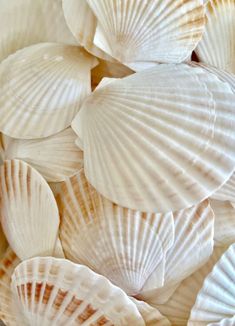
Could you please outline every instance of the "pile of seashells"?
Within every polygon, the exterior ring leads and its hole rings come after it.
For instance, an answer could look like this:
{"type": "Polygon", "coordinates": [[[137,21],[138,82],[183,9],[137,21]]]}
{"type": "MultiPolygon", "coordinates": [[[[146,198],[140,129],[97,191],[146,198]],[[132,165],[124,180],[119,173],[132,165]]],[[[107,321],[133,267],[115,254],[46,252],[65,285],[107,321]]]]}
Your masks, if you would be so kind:
{"type": "Polygon", "coordinates": [[[72,325],[109,326],[235,326],[235,0],[0,0],[0,130],[1,134],[0,199],[0,319],[8,326],[68,326],[72,325]]]}

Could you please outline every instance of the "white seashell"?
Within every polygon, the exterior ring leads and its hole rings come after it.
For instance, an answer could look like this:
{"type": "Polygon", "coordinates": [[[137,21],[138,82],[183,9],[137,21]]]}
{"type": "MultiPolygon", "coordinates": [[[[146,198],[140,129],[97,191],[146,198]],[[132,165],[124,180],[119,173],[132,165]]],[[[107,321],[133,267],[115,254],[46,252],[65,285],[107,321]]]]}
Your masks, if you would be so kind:
{"type": "Polygon", "coordinates": [[[215,215],[215,227],[214,236],[215,244],[218,246],[224,246],[229,245],[235,242],[235,209],[231,203],[227,201],[219,201],[210,199],[210,204],[212,208],[215,215]]]}
{"type": "Polygon", "coordinates": [[[58,259],[50,257],[45,257],[41,258],[34,258],[23,262],[16,268],[12,278],[12,290],[19,312],[19,319],[23,317],[24,321],[27,325],[39,326],[86,325],[96,325],[125,326],[127,325],[144,326],[145,324],[135,305],[122,290],[112,284],[105,278],[95,273],[85,266],[75,264],[65,259],[58,259]]]}
{"type": "Polygon", "coordinates": [[[196,300],[197,294],[201,288],[203,284],[205,277],[209,274],[216,263],[227,248],[225,247],[215,247],[213,253],[210,257],[206,264],[205,264],[199,269],[191,275],[184,279],[170,298],[169,300],[162,305],[154,305],[159,311],[167,317],[174,326],[186,326],[190,315],[190,312],[196,300]]]}
{"type": "Polygon", "coordinates": [[[157,214],[143,213],[118,206],[101,196],[87,181],[82,170],[78,174],[68,179],[67,179],[61,187],[61,191],[59,199],[61,220],[60,227],[60,236],[63,248],[66,256],[73,261],[86,265],[95,271],[107,277],[115,284],[124,289],[127,293],[132,295],[139,292],[151,274],[155,271],[156,277],[156,286],[162,286],[164,282],[164,267],[165,255],[172,245],[174,238],[174,223],[172,213],[164,214],[157,214]]]}
{"type": "Polygon", "coordinates": [[[199,43],[196,49],[196,53],[201,61],[211,65],[233,73],[235,73],[235,39],[234,35],[235,31],[235,4],[234,0],[211,0],[207,2],[206,13],[206,25],[202,40],[199,43]]]}
{"type": "MultiPolygon", "coordinates": [[[[81,1],[69,1],[64,0],[65,15],[68,23],[75,35],[79,35],[82,39],[82,43],[90,51],[98,56],[96,49],[98,48],[112,57],[135,70],[141,70],[153,66],[158,62],[182,62],[188,57],[199,41],[201,39],[204,27],[204,9],[202,0],[184,1],[179,2],[168,0],[162,1],[150,0],[146,1],[138,0],[134,1],[124,0],[87,0],[86,9],[81,9],[81,1]],[[81,25],[86,16],[89,28],[81,33],[81,25]]],[[[99,57],[104,57],[102,52],[99,57]]]]}
{"type": "Polygon", "coordinates": [[[157,309],[151,306],[150,305],[143,301],[136,300],[135,298],[131,297],[129,298],[134,302],[138,309],[141,315],[144,320],[145,324],[145,326],[170,326],[171,324],[167,318],[162,315],[161,314],[157,309]]]}
{"type": "Polygon", "coordinates": [[[235,149],[234,145],[235,137],[235,110],[234,105],[235,97],[229,85],[221,81],[214,75],[198,67],[193,68],[184,64],[179,65],[159,65],[153,69],[144,71],[111,83],[98,89],[86,98],[78,114],[72,123],[72,127],[84,144],[84,164],[86,176],[91,184],[105,197],[122,206],[143,211],[167,212],[189,207],[199,202],[210,195],[228,179],[234,170],[235,149]]]}
{"type": "Polygon", "coordinates": [[[1,81],[0,84],[0,129],[3,133],[11,137],[25,139],[39,138],[50,136],[64,129],[70,125],[72,120],[78,111],[82,100],[88,95],[91,90],[90,79],[90,71],[97,60],[78,47],[69,46],[53,43],[41,43],[18,51],[9,57],[1,63],[0,68],[1,81]]]}
{"type": "Polygon", "coordinates": [[[0,169],[0,194],[1,200],[0,213],[2,226],[7,239],[11,247],[20,259],[26,259],[33,256],[42,255],[52,255],[57,237],[59,222],[58,208],[52,192],[46,182],[37,171],[22,161],[14,160],[4,162],[0,169]]]}
{"type": "Polygon", "coordinates": [[[18,159],[23,160],[33,167],[49,182],[56,182],[63,181],[65,178],[74,174],[83,166],[83,154],[81,150],[79,150],[75,143],[77,137],[71,128],[68,128],[52,136],[46,138],[30,140],[14,139],[4,135],[2,137],[5,151],[4,159],[18,159]]]}
{"type": "Polygon", "coordinates": [[[95,16],[88,5],[86,0],[62,0],[64,15],[68,26],[77,41],[81,45],[89,52],[99,57],[113,62],[115,60],[94,45],[93,41],[97,24],[95,16]]]}
{"type": "Polygon", "coordinates": [[[176,289],[180,282],[198,269],[207,262],[213,250],[214,219],[214,215],[208,200],[207,200],[191,208],[179,211],[174,213],[175,227],[175,240],[173,245],[166,254],[165,263],[164,281],[165,281],[163,288],[157,289],[154,283],[154,272],[148,280],[139,296],[143,300],[152,304],[162,304],[168,300],[176,289]]]}
{"type": "Polygon", "coordinates": [[[108,61],[100,60],[100,62],[96,67],[92,69],[91,73],[91,77],[92,89],[94,90],[99,84],[104,77],[113,78],[122,78],[127,76],[133,74],[133,70],[119,63],[112,63],[108,61]]]}
{"type": "Polygon", "coordinates": [[[11,277],[14,270],[16,266],[20,263],[19,259],[11,249],[10,246],[6,251],[0,262],[0,316],[0,320],[2,320],[6,325],[13,326],[18,326],[17,320],[13,310],[12,307],[12,300],[10,284],[11,282],[11,277]]]}
{"type": "Polygon", "coordinates": [[[62,8],[62,0],[15,0],[0,0],[0,5],[1,9],[0,14],[0,28],[1,32],[0,39],[0,61],[1,61],[11,54],[22,48],[38,43],[45,42],[55,42],[73,45],[76,45],[77,43],[66,24],[62,8]]]}
{"type": "Polygon", "coordinates": [[[221,322],[223,319],[235,317],[235,270],[235,243],[229,247],[229,248],[223,255],[218,262],[214,267],[212,271],[207,277],[204,282],[203,286],[198,295],[195,305],[193,306],[188,324],[188,326],[204,326],[208,325],[212,326],[217,322],[221,322]]]}

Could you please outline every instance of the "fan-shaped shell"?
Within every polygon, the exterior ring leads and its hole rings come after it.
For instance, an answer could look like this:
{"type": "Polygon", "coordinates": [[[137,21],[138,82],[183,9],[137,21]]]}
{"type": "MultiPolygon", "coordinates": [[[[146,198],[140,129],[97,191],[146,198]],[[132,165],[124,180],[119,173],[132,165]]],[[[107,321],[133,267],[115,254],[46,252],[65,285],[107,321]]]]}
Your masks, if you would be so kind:
{"type": "Polygon", "coordinates": [[[11,137],[24,139],[28,139],[46,137],[54,134],[64,129],[70,125],[72,120],[78,111],[82,101],[89,93],[91,89],[90,82],[90,71],[94,65],[94,59],[81,48],[53,43],[41,43],[18,51],[9,57],[1,63],[0,68],[1,81],[0,84],[0,130],[5,134],[11,137]]]}
{"type": "Polygon", "coordinates": [[[215,242],[217,246],[224,246],[229,245],[235,242],[235,209],[232,204],[228,201],[219,201],[210,199],[210,204],[212,208],[215,215],[215,225],[214,236],[215,242]]]}
{"type": "Polygon", "coordinates": [[[145,326],[169,326],[171,325],[167,318],[162,315],[161,314],[157,309],[151,306],[145,302],[143,301],[136,300],[135,298],[131,297],[129,298],[134,302],[138,309],[141,315],[145,322],[145,326]]]}
{"type": "Polygon", "coordinates": [[[0,192],[1,204],[0,209],[1,221],[4,232],[10,245],[19,258],[26,259],[33,256],[42,255],[52,255],[57,237],[59,221],[58,209],[52,191],[46,182],[37,171],[22,161],[16,160],[7,160],[0,169],[0,192]]]}
{"type": "Polygon", "coordinates": [[[83,152],[76,146],[75,141],[77,137],[71,128],[68,128],[52,136],[41,139],[27,140],[11,138],[3,135],[4,153],[5,159],[20,159],[26,162],[36,169],[48,182],[56,182],[63,181],[65,178],[74,174],[83,166],[83,152]]]}
{"type": "Polygon", "coordinates": [[[0,14],[0,28],[1,32],[0,39],[0,61],[1,61],[11,54],[22,48],[41,42],[55,42],[73,45],[76,45],[77,43],[67,26],[63,13],[62,6],[62,0],[0,0],[0,5],[1,9],[0,14]]]}
{"type": "Polygon", "coordinates": [[[60,236],[66,257],[76,262],[84,264],[88,266],[95,271],[107,277],[117,285],[124,289],[128,294],[135,294],[139,292],[150,275],[157,269],[158,271],[156,284],[161,287],[164,281],[163,277],[164,269],[164,260],[166,253],[173,243],[174,237],[174,225],[172,213],[164,214],[153,214],[143,213],[118,206],[101,196],[87,181],[82,170],[78,174],[68,179],[67,179],[61,187],[60,198],[59,197],[61,219],[60,230],[60,236]]]}
{"type": "Polygon", "coordinates": [[[64,0],[64,8],[69,7],[72,9],[64,11],[69,23],[74,31],[83,38],[83,44],[90,43],[90,51],[99,55],[95,50],[98,48],[102,50],[101,57],[104,52],[112,57],[136,70],[143,69],[153,65],[157,62],[181,62],[187,58],[196,46],[202,35],[204,24],[204,9],[202,0],[184,1],[170,1],[172,0],[160,1],[152,0],[146,1],[138,0],[134,1],[124,0],[87,0],[86,13],[86,17],[79,3],[74,0],[71,8],[71,1],[64,0]],[[89,22],[90,29],[84,33],[80,32],[81,28],[77,28],[79,27],[84,16],[89,22]]]}
{"type": "Polygon", "coordinates": [[[122,206],[143,211],[152,211],[162,212],[173,211],[191,206],[206,198],[228,179],[234,170],[235,149],[234,145],[235,137],[235,110],[234,105],[235,97],[229,85],[221,81],[214,75],[199,67],[194,68],[182,63],[181,65],[159,65],[153,69],[134,74],[121,80],[116,80],[95,90],[83,103],[82,107],[72,124],[73,128],[83,142],[85,174],[91,184],[105,197],[122,206]]]}
{"type": "Polygon", "coordinates": [[[16,326],[18,325],[16,317],[12,308],[12,301],[11,290],[10,286],[12,273],[13,273],[16,266],[20,263],[19,259],[11,249],[10,246],[6,251],[0,262],[0,299],[1,297],[0,304],[0,320],[4,321],[5,324],[11,326],[16,326]]]}
{"type": "Polygon", "coordinates": [[[235,243],[229,247],[229,248],[220,259],[213,269],[211,273],[207,277],[204,282],[203,286],[199,293],[195,304],[192,309],[188,326],[204,326],[208,325],[212,326],[216,323],[220,322],[224,319],[231,318],[235,318],[235,286],[234,288],[235,280],[235,243]]]}
{"type": "Polygon", "coordinates": [[[48,257],[30,259],[23,262],[17,267],[12,277],[12,291],[18,307],[19,315],[27,324],[36,326],[88,325],[99,326],[97,325],[124,326],[129,325],[144,326],[145,324],[135,305],[122,290],[113,285],[105,278],[93,272],[88,268],[84,266],[75,264],[67,260],[48,257]]]}
{"type": "Polygon", "coordinates": [[[196,300],[197,295],[201,288],[203,284],[205,277],[209,274],[216,263],[227,248],[228,247],[215,247],[213,253],[210,257],[208,261],[198,270],[188,277],[182,281],[176,290],[167,302],[162,305],[154,305],[159,311],[167,317],[174,326],[186,326],[190,315],[190,312],[196,300]]]}
{"type": "Polygon", "coordinates": [[[141,291],[140,298],[152,304],[161,304],[167,301],[171,296],[181,281],[201,267],[202,265],[206,263],[213,251],[214,219],[214,215],[208,200],[207,200],[199,204],[188,209],[182,210],[174,213],[175,229],[175,238],[173,246],[169,250],[166,255],[165,261],[164,286],[158,290],[155,284],[154,272],[141,291]]]}
{"type": "Polygon", "coordinates": [[[206,23],[205,32],[202,39],[199,43],[196,49],[196,52],[200,60],[201,61],[211,65],[233,73],[235,73],[235,4],[235,0],[211,0],[207,2],[206,13],[206,23]]]}

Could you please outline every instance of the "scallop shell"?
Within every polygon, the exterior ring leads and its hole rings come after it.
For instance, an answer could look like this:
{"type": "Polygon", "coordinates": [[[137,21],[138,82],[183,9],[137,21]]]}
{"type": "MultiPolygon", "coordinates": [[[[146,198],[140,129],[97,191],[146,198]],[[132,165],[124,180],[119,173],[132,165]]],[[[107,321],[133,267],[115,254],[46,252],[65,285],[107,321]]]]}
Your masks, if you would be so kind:
{"type": "Polygon", "coordinates": [[[79,1],[72,1],[64,0],[64,4],[70,5],[70,16],[65,10],[65,15],[70,25],[75,24],[71,30],[76,31],[83,39],[83,44],[89,43],[90,49],[89,50],[99,56],[99,54],[93,50],[98,48],[112,57],[135,70],[141,70],[154,65],[158,62],[182,62],[188,57],[199,41],[201,39],[204,27],[204,9],[202,0],[182,1],[170,1],[172,0],[161,1],[152,0],[146,1],[138,0],[134,1],[124,0],[86,0],[87,4],[91,7],[90,12],[86,4],[86,17],[81,7],[79,1]],[[81,32],[81,23],[86,18],[90,27],[85,34],[81,32]]]}
{"type": "Polygon", "coordinates": [[[59,222],[58,208],[52,192],[46,182],[37,171],[22,161],[16,160],[7,160],[0,169],[0,192],[1,204],[0,209],[1,221],[4,232],[11,247],[20,259],[26,259],[33,256],[42,255],[52,255],[57,237],[59,222]]]}
{"type": "Polygon", "coordinates": [[[59,203],[61,219],[60,230],[60,236],[63,248],[66,256],[73,261],[86,265],[95,271],[107,277],[115,284],[124,289],[127,293],[132,295],[138,293],[150,275],[154,272],[158,275],[156,282],[158,286],[162,286],[164,281],[163,277],[164,271],[164,258],[166,253],[173,244],[174,236],[174,223],[172,213],[164,214],[153,214],[143,213],[118,206],[101,196],[87,181],[82,170],[78,174],[65,181],[61,188],[59,203]]]}
{"type": "Polygon", "coordinates": [[[215,247],[213,253],[210,257],[206,264],[204,264],[201,268],[185,279],[181,283],[173,294],[168,301],[161,305],[154,305],[161,313],[165,315],[174,326],[186,326],[190,315],[190,312],[196,300],[197,294],[200,290],[203,284],[205,278],[211,271],[215,264],[220,258],[222,254],[226,251],[227,247],[215,247]]]}
{"type": "Polygon", "coordinates": [[[211,273],[207,277],[204,282],[203,286],[199,293],[195,304],[192,309],[188,326],[204,326],[208,325],[212,326],[214,323],[219,322],[226,318],[231,318],[235,317],[235,286],[234,288],[235,280],[235,243],[229,247],[229,248],[220,259],[213,269],[211,273]]]}
{"type": "Polygon", "coordinates": [[[134,302],[138,309],[141,315],[144,320],[145,324],[145,326],[169,326],[171,325],[168,319],[164,316],[155,308],[146,303],[147,302],[136,300],[135,298],[131,297],[129,298],[134,302]]]}
{"type": "Polygon", "coordinates": [[[100,62],[96,67],[92,69],[91,74],[92,89],[94,90],[99,84],[104,77],[113,78],[123,78],[129,75],[133,74],[133,70],[119,63],[110,63],[109,61],[101,60],[100,61],[100,62]]]}
{"type": "Polygon", "coordinates": [[[12,308],[11,291],[10,285],[11,281],[11,277],[14,270],[16,266],[20,263],[19,259],[11,249],[10,246],[6,251],[0,262],[0,299],[1,297],[0,304],[0,320],[1,320],[7,325],[11,326],[15,326],[19,325],[16,320],[16,317],[12,308]]]}
{"type": "Polygon", "coordinates": [[[200,61],[204,62],[211,65],[233,73],[235,73],[235,4],[234,0],[211,0],[207,2],[206,13],[206,23],[205,32],[202,39],[197,46],[196,51],[200,61]]]}
{"type": "Polygon", "coordinates": [[[0,28],[1,32],[0,39],[0,61],[1,61],[11,54],[22,48],[26,47],[33,44],[44,42],[55,42],[73,45],[78,44],[68,28],[65,21],[62,8],[62,0],[8,0],[10,1],[0,0],[0,5],[1,9],[0,14],[0,28]]]}
{"type": "Polygon", "coordinates": [[[12,277],[12,285],[13,297],[15,298],[19,313],[19,318],[23,318],[27,325],[40,326],[84,325],[97,325],[124,326],[129,325],[144,326],[145,324],[135,305],[122,290],[113,285],[105,278],[95,273],[85,266],[75,264],[65,259],[58,259],[50,257],[44,257],[42,258],[35,258],[22,262],[16,269],[12,277]]]}
{"type": "Polygon", "coordinates": [[[214,239],[217,246],[224,246],[229,245],[235,242],[235,209],[231,203],[227,201],[219,201],[210,199],[210,204],[212,208],[215,215],[215,224],[214,239]]]}
{"type": "Polygon", "coordinates": [[[86,176],[91,184],[105,197],[122,206],[142,211],[161,212],[173,211],[189,207],[199,202],[210,195],[228,179],[234,170],[235,149],[234,145],[235,137],[235,110],[234,105],[235,97],[229,85],[221,81],[214,75],[198,67],[191,67],[185,64],[179,65],[159,65],[153,69],[134,74],[121,80],[116,80],[99,88],[88,97],[84,101],[80,111],[72,123],[72,127],[81,139],[84,147],[84,164],[86,176]]]}
{"type": "Polygon", "coordinates": [[[4,153],[5,159],[19,159],[25,161],[33,167],[49,182],[56,182],[63,181],[65,178],[74,174],[83,166],[83,152],[76,146],[75,141],[77,136],[70,127],[64,130],[52,136],[43,139],[27,140],[11,138],[3,135],[3,142],[5,151],[4,153]]]}
{"type": "Polygon", "coordinates": [[[174,213],[175,227],[175,240],[173,245],[166,254],[164,279],[165,283],[163,288],[157,289],[154,283],[154,278],[150,277],[143,288],[139,297],[146,302],[153,304],[161,304],[167,301],[171,296],[180,282],[198,269],[207,262],[213,251],[214,219],[214,215],[208,200],[207,200],[199,204],[188,209],[182,210],[174,213]]]}
{"type": "Polygon", "coordinates": [[[96,60],[80,48],[53,43],[41,43],[18,51],[9,57],[1,63],[0,68],[1,81],[0,84],[0,130],[5,134],[14,138],[28,139],[45,137],[50,136],[68,127],[78,111],[82,100],[88,95],[91,90],[90,79],[90,72],[96,60]]]}

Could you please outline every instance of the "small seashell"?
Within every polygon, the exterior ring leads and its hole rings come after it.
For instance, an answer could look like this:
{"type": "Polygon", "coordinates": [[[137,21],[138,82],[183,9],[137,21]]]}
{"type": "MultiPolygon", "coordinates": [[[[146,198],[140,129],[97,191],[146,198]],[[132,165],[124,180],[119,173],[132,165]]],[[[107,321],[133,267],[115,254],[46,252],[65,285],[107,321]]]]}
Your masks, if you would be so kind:
{"type": "Polygon", "coordinates": [[[210,204],[212,208],[215,215],[215,226],[214,235],[215,245],[220,246],[227,246],[235,242],[235,209],[232,204],[228,201],[219,201],[211,199],[210,200],[210,204]]]}
{"type": "Polygon", "coordinates": [[[214,219],[214,215],[207,199],[205,201],[188,209],[182,210],[174,213],[175,229],[175,238],[173,246],[169,250],[166,255],[165,261],[164,282],[165,282],[163,287],[158,289],[155,285],[155,277],[154,272],[148,280],[140,293],[139,298],[151,304],[162,304],[168,300],[177,288],[180,282],[198,269],[207,262],[213,251],[214,219]]]}
{"type": "Polygon", "coordinates": [[[59,199],[59,203],[61,219],[60,228],[60,236],[66,257],[75,262],[86,265],[94,271],[107,277],[114,283],[131,295],[138,293],[141,289],[150,275],[154,272],[156,275],[156,286],[162,286],[164,282],[164,265],[165,255],[172,245],[174,238],[174,223],[172,213],[164,214],[153,214],[143,213],[118,206],[101,196],[87,181],[82,170],[78,174],[68,179],[62,184],[59,199]]]}
{"type": "Polygon", "coordinates": [[[206,11],[206,22],[205,31],[203,35],[202,39],[199,43],[195,51],[199,58],[199,60],[205,63],[227,71],[235,74],[235,40],[234,36],[235,26],[235,4],[234,0],[211,0],[207,2],[206,11]]]}
{"type": "Polygon", "coordinates": [[[232,244],[226,252],[222,256],[211,272],[206,278],[202,288],[197,296],[196,302],[192,309],[189,321],[187,326],[202,326],[207,325],[211,326],[218,322],[220,326],[228,325],[232,326],[234,325],[235,309],[235,286],[234,288],[235,280],[235,244],[232,244]],[[230,319],[229,323],[222,320],[230,319]]]}
{"type": "Polygon", "coordinates": [[[67,260],[48,257],[39,258],[37,257],[23,262],[16,268],[12,278],[12,287],[13,297],[16,303],[19,320],[21,320],[27,325],[39,326],[86,325],[97,325],[123,326],[130,325],[141,326],[145,325],[144,321],[135,305],[122,290],[113,285],[104,277],[95,273],[85,266],[75,264],[67,260]]]}
{"type": "Polygon", "coordinates": [[[170,326],[171,324],[167,318],[162,315],[161,314],[157,309],[151,306],[145,302],[143,301],[136,300],[135,298],[131,297],[129,298],[134,302],[138,309],[141,315],[145,322],[145,326],[170,326]]]}
{"type": "Polygon", "coordinates": [[[168,301],[161,305],[154,305],[159,311],[167,317],[174,326],[186,326],[190,315],[190,312],[196,300],[197,294],[200,290],[203,284],[205,277],[209,274],[216,263],[220,258],[222,254],[226,251],[227,247],[214,247],[214,250],[208,261],[199,269],[182,281],[168,301]]]}
{"type": "Polygon", "coordinates": [[[204,8],[202,0],[184,1],[179,2],[168,0],[162,1],[150,0],[146,1],[140,0],[133,1],[125,0],[121,2],[117,0],[87,0],[85,4],[81,5],[81,1],[75,1],[64,0],[63,5],[67,22],[71,30],[78,40],[83,45],[92,53],[103,58],[103,53],[105,53],[135,70],[141,70],[153,66],[158,62],[169,62],[178,63],[185,60],[196,46],[202,36],[204,25],[204,8]],[[89,27],[84,30],[82,23],[84,20],[89,27]],[[103,52],[99,53],[96,49],[101,49],[103,52]]]}
{"type": "Polygon", "coordinates": [[[10,289],[11,277],[13,272],[16,266],[20,263],[19,259],[11,249],[9,246],[8,248],[3,256],[0,261],[0,299],[1,297],[0,304],[0,318],[6,325],[13,326],[18,326],[17,320],[13,310],[12,304],[11,287],[10,289]]]}
{"type": "Polygon", "coordinates": [[[52,191],[46,182],[37,171],[22,161],[16,160],[7,160],[0,169],[0,196],[1,200],[0,213],[2,226],[7,239],[11,247],[20,259],[26,259],[34,256],[47,255],[52,255],[57,237],[59,225],[59,218],[58,209],[52,191]]]}
{"type": "Polygon", "coordinates": [[[77,137],[71,128],[68,128],[52,136],[46,138],[30,140],[14,139],[4,135],[2,136],[4,151],[4,159],[19,159],[25,161],[37,170],[48,182],[56,182],[63,181],[68,176],[75,174],[83,165],[83,152],[76,146],[75,141],[77,137]]]}
{"type": "MultiPolygon", "coordinates": [[[[77,43],[67,26],[63,13],[61,0],[8,0],[10,1],[1,0],[0,3],[1,8],[0,13],[0,28],[1,32],[0,39],[0,61],[1,61],[11,54],[22,48],[38,43],[45,42],[55,42],[73,45],[77,45],[77,43]]],[[[22,62],[26,62],[26,58],[22,58],[22,62]]]]}
{"type": "Polygon", "coordinates": [[[18,51],[3,61],[0,66],[0,73],[1,77],[0,88],[0,130],[5,134],[13,138],[28,139],[47,137],[52,135],[68,127],[79,110],[81,102],[91,91],[90,71],[96,63],[96,59],[87,54],[81,56],[81,49],[77,47],[64,45],[53,43],[41,43],[18,51]],[[54,60],[58,55],[63,56],[64,60],[60,62],[54,60]],[[50,53],[48,60],[42,60],[44,53],[50,53]],[[19,60],[23,57],[28,59],[26,63],[19,63],[19,60]]]}
{"type": "Polygon", "coordinates": [[[235,96],[228,84],[219,80],[216,76],[199,67],[191,67],[185,64],[179,65],[159,65],[153,69],[144,71],[110,83],[99,88],[86,98],[78,114],[72,123],[72,127],[82,141],[84,152],[84,167],[86,176],[91,184],[105,197],[119,205],[142,211],[155,212],[162,212],[173,211],[189,207],[208,197],[230,177],[235,167],[235,110],[234,106],[235,96]]]}

